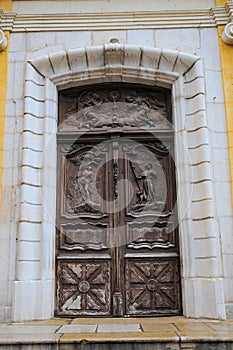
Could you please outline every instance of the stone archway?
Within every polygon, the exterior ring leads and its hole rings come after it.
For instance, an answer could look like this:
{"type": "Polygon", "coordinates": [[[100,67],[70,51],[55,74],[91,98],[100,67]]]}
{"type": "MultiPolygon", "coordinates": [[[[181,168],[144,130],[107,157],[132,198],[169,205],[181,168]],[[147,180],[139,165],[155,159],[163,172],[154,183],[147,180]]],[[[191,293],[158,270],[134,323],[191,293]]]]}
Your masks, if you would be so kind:
{"type": "Polygon", "coordinates": [[[170,88],[172,92],[173,113],[175,132],[175,156],[177,171],[178,205],[181,251],[183,308],[185,317],[200,317],[225,318],[225,312],[221,273],[218,263],[219,239],[215,229],[214,197],[212,191],[212,177],[210,169],[210,149],[206,117],[205,93],[202,61],[199,57],[181,52],[145,47],[115,44],[107,44],[102,46],[81,48],[45,55],[28,61],[25,82],[25,107],[23,141],[21,201],[21,212],[19,230],[17,273],[17,279],[14,283],[14,294],[13,317],[15,321],[34,319],[45,319],[53,316],[54,308],[54,268],[56,192],[56,160],[50,154],[56,154],[57,104],[57,90],[83,85],[107,82],[121,82],[142,84],[170,88]],[[32,231],[39,239],[31,240],[32,231]],[[43,298],[44,303],[37,304],[38,298],[43,298]],[[45,150],[49,142],[50,156],[45,150]],[[184,147],[188,150],[189,156],[183,151],[184,147]]]}

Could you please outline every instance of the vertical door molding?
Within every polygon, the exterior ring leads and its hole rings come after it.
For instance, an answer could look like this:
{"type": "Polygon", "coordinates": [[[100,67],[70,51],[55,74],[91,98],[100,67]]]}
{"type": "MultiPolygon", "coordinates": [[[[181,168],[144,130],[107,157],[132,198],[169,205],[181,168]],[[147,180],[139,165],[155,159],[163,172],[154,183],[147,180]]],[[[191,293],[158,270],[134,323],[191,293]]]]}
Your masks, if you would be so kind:
{"type": "Polygon", "coordinates": [[[107,44],[105,45],[74,49],[45,55],[28,61],[25,82],[25,107],[23,141],[22,171],[21,212],[19,227],[20,233],[17,249],[17,279],[14,283],[13,321],[50,318],[54,315],[55,241],[56,183],[56,142],[57,120],[57,90],[84,85],[107,82],[121,82],[142,84],[170,88],[172,92],[173,115],[175,135],[175,158],[177,174],[178,210],[180,230],[183,306],[185,317],[225,318],[225,309],[222,284],[222,270],[219,245],[219,235],[217,227],[213,192],[212,187],[213,180],[211,172],[210,146],[207,126],[203,63],[199,57],[178,51],[118,44],[107,44]],[[32,233],[38,234],[39,240],[33,242],[28,239],[32,233]],[[43,298],[42,304],[37,302],[43,298]]]}

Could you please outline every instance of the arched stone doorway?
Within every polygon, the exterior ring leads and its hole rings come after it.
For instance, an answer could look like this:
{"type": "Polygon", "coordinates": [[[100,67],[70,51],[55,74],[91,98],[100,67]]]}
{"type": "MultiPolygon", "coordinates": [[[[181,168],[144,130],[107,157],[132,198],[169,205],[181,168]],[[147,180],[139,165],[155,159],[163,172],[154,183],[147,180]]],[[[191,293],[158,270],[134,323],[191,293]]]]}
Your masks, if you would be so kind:
{"type": "Polygon", "coordinates": [[[18,257],[24,257],[17,261],[17,279],[14,283],[14,295],[13,316],[14,320],[45,319],[54,316],[55,274],[55,239],[56,187],[56,144],[58,96],[57,91],[73,87],[100,83],[113,82],[134,83],[167,88],[171,89],[174,126],[175,159],[177,172],[178,216],[180,231],[181,265],[181,279],[184,315],[188,317],[210,317],[214,318],[225,317],[225,311],[220,260],[219,238],[215,228],[214,196],[212,190],[212,175],[210,169],[210,147],[206,116],[204,77],[202,62],[199,57],[181,52],[152,48],[115,44],[108,44],[101,46],[82,48],[54,53],[29,60],[27,64],[25,87],[25,107],[23,140],[21,206],[19,224],[18,257]],[[30,258],[25,255],[25,241],[32,231],[38,233],[41,240],[30,242],[30,258]],[[206,254],[205,260],[199,253],[204,241],[206,254]],[[40,306],[36,301],[42,297],[47,301],[40,306]],[[28,309],[28,295],[30,295],[31,304],[28,309]],[[31,203],[32,190],[35,205],[31,203]],[[44,150],[50,145],[48,153],[44,150]],[[188,150],[189,157],[184,150],[188,150]]]}

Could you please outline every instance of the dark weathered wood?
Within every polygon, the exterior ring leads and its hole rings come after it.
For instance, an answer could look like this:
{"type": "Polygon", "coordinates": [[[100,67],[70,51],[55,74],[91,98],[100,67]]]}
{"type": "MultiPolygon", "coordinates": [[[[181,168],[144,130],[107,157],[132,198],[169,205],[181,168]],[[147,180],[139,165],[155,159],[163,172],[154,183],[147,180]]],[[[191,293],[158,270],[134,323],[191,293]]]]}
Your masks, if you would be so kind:
{"type": "Polygon", "coordinates": [[[178,235],[176,205],[175,166],[172,158],[173,150],[173,133],[169,92],[165,90],[125,84],[109,84],[109,85],[72,89],[61,92],[59,102],[58,153],[57,249],[57,314],[67,316],[109,315],[122,316],[172,315],[181,313],[181,302],[178,235]]]}

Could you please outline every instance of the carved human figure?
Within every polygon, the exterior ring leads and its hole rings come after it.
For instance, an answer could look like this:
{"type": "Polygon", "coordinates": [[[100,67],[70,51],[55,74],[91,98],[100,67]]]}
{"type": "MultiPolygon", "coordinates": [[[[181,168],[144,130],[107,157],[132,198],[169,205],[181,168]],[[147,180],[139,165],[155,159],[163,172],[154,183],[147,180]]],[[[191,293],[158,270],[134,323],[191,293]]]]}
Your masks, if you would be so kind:
{"type": "Polygon", "coordinates": [[[148,204],[155,204],[157,203],[156,196],[156,191],[155,182],[157,178],[157,175],[151,163],[149,163],[145,166],[145,170],[137,177],[138,180],[142,180],[142,188],[140,192],[138,195],[139,202],[145,202],[148,204]]]}
{"type": "Polygon", "coordinates": [[[91,196],[93,193],[93,188],[92,190],[93,184],[93,170],[91,165],[88,165],[87,168],[82,169],[82,170],[80,173],[79,179],[78,180],[80,192],[81,192],[82,196],[87,204],[91,204],[91,196]]]}

